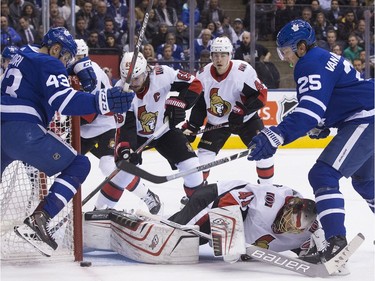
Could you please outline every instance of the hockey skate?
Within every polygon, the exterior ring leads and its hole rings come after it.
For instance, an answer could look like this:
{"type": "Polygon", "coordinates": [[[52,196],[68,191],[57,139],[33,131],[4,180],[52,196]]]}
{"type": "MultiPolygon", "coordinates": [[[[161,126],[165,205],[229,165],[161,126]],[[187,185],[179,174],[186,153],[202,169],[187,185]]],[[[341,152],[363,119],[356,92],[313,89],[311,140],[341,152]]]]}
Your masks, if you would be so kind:
{"type": "Polygon", "coordinates": [[[305,255],[300,258],[303,260],[314,264],[323,263],[328,261],[331,259],[338,253],[347,245],[347,241],[345,237],[343,236],[334,236],[327,240],[327,245],[323,250],[319,251],[310,251],[305,255]]]}
{"type": "Polygon", "coordinates": [[[146,196],[141,199],[144,201],[148,208],[150,213],[155,215],[156,213],[157,215],[161,208],[161,203],[158,195],[157,195],[148,189],[146,196]]]}
{"type": "Polygon", "coordinates": [[[51,235],[47,225],[50,219],[48,215],[42,211],[35,211],[32,215],[28,217],[24,220],[24,224],[20,226],[15,226],[14,230],[17,235],[29,243],[45,256],[50,257],[53,251],[57,249],[58,246],[54,239],[51,235]]]}

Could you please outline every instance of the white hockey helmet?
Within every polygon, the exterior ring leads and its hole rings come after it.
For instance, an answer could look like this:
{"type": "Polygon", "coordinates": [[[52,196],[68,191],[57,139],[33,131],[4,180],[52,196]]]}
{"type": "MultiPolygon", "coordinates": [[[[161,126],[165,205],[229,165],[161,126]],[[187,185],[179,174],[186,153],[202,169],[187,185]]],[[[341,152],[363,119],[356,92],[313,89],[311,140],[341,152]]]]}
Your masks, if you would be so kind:
{"type": "MultiPolygon", "coordinates": [[[[142,53],[138,53],[137,59],[133,70],[132,77],[132,78],[136,78],[147,71],[147,61],[144,57],[142,53]]],[[[125,52],[121,61],[120,66],[121,79],[124,80],[126,79],[131,63],[134,52],[125,52]]]]}
{"type": "Polygon", "coordinates": [[[285,204],[278,214],[272,226],[272,230],[276,233],[286,233],[284,232],[293,233],[302,233],[305,229],[309,229],[316,219],[317,215],[316,206],[315,201],[308,199],[296,197],[290,197],[286,199],[285,204]]]}
{"type": "Polygon", "coordinates": [[[213,43],[211,44],[210,51],[211,55],[216,52],[223,53],[229,53],[230,56],[232,56],[233,50],[233,46],[231,41],[228,37],[222,36],[223,37],[218,37],[214,39],[213,43]]]}
{"type": "Polygon", "coordinates": [[[88,47],[86,43],[83,39],[75,39],[75,41],[77,45],[77,55],[84,55],[85,57],[88,56],[88,47]]]}

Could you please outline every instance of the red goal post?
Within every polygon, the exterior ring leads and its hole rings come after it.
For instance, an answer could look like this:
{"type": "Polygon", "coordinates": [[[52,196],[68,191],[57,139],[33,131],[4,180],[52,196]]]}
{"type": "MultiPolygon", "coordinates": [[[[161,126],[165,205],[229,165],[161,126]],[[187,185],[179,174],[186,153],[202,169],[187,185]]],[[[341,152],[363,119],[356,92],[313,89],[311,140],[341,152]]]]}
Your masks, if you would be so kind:
{"type": "MultiPolygon", "coordinates": [[[[54,218],[50,222],[49,227],[52,231],[55,239],[59,246],[50,258],[44,257],[33,247],[15,234],[13,230],[14,226],[22,224],[24,219],[32,213],[39,203],[48,192],[48,190],[53,183],[54,177],[48,177],[42,172],[22,161],[15,161],[6,168],[1,178],[0,197],[0,214],[1,226],[0,230],[1,240],[1,262],[25,262],[48,259],[57,260],[67,260],[82,261],[83,257],[82,224],[82,213],[81,192],[80,188],[70,203],[54,218]]],[[[56,114],[53,121],[50,124],[50,129],[66,141],[79,152],[80,150],[80,117],[69,117],[56,114]]]]}

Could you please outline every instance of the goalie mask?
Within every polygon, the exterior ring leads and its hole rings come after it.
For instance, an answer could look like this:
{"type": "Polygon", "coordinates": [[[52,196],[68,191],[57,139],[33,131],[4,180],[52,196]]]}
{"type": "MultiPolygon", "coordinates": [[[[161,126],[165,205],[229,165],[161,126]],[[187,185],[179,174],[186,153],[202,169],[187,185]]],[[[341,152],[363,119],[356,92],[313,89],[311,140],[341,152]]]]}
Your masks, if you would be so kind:
{"type": "Polygon", "coordinates": [[[279,212],[272,226],[272,231],[277,234],[288,232],[286,233],[300,233],[309,228],[313,223],[316,219],[317,214],[316,209],[315,203],[313,200],[296,197],[287,197],[286,202],[279,212]]]}

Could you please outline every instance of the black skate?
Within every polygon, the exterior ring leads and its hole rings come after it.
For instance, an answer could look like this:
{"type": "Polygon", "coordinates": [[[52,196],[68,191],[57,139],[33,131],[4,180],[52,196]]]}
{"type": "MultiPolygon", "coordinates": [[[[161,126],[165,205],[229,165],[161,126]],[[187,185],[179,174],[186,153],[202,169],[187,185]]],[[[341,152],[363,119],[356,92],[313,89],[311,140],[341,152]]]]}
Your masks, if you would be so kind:
{"type": "Polygon", "coordinates": [[[345,237],[343,236],[333,236],[327,240],[327,247],[321,251],[311,251],[301,258],[303,260],[312,263],[316,264],[320,263],[324,263],[330,260],[331,259],[343,249],[347,245],[347,241],[345,237]]]}
{"type": "Polygon", "coordinates": [[[47,225],[50,219],[48,215],[42,211],[36,211],[30,216],[25,219],[23,225],[14,227],[14,230],[17,235],[29,243],[33,246],[44,255],[48,257],[51,256],[52,252],[57,249],[58,246],[54,239],[51,235],[47,225]]]}
{"type": "Polygon", "coordinates": [[[150,213],[155,215],[156,213],[157,215],[161,208],[161,203],[158,195],[157,195],[148,189],[146,196],[141,199],[144,201],[148,208],[150,213]]]}

